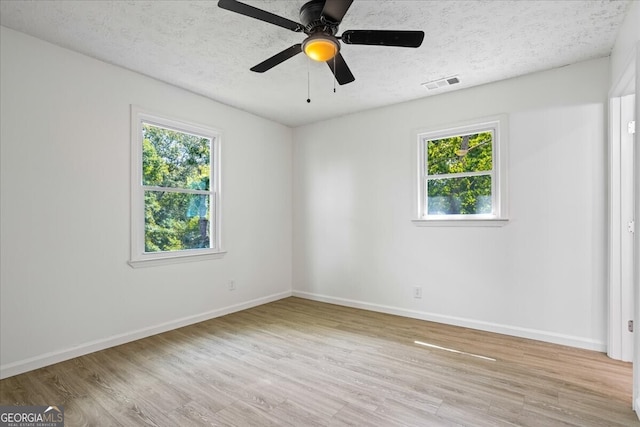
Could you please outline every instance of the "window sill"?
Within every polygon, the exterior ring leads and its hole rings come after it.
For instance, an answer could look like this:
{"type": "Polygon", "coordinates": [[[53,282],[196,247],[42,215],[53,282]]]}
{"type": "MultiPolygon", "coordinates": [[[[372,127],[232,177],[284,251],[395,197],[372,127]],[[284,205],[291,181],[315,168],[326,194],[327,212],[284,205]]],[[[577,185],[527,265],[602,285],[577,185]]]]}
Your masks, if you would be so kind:
{"type": "Polygon", "coordinates": [[[502,227],[508,224],[509,219],[487,218],[482,219],[415,219],[411,221],[415,226],[422,227],[502,227]]]}
{"type": "Polygon", "coordinates": [[[221,251],[217,252],[210,252],[202,254],[192,254],[184,255],[184,254],[168,256],[138,259],[134,260],[129,260],[128,263],[131,267],[136,268],[150,267],[155,266],[175,264],[181,263],[202,261],[206,260],[221,259],[226,255],[226,251],[221,251]]]}

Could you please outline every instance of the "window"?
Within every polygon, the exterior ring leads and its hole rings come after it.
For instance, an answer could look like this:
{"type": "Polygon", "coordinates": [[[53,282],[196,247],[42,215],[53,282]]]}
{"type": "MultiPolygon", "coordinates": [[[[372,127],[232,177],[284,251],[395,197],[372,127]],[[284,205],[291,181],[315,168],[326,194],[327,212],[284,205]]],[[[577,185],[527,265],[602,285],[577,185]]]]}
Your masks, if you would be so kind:
{"type": "Polygon", "coordinates": [[[220,244],[220,162],[219,155],[220,137],[217,131],[202,126],[189,124],[160,117],[132,107],[132,237],[130,265],[136,267],[171,262],[218,258],[223,255],[220,244]]]}
{"type": "Polygon", "coordinates": [[[501,117],[485,121],[439,130],[418,133],[419,170],[418,175],[418,219],[413,221],[418,225],[503,225],[506,220],[504,207],[506,203],[504,179],[504,129],[506,125],[506,117],[501,117]]]}

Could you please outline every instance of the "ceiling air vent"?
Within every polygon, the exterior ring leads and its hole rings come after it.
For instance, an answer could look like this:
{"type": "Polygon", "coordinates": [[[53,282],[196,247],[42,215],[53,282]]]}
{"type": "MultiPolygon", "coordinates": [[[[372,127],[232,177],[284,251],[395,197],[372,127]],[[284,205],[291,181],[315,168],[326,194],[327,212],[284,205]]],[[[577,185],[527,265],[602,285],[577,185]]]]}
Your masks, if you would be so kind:
{"type": "Polygon", "coordinates": [[[439,89],[445,87],[456,84],[460,82],[458,75],[453,76],[427,82],[422,84],[426,89],[431,90],[439,89]]]}

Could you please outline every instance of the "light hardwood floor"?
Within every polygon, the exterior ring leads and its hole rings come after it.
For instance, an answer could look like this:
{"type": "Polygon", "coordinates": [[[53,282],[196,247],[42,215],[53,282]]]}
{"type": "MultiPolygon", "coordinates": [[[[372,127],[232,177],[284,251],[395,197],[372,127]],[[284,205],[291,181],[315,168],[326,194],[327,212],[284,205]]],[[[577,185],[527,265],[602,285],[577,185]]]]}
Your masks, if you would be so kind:
{"type": "Polygon", "coordinates": [[[198,426],[203,425],[248,426],[290,425],[295,426],[508,426],[640,426],[631,406],[631,364],[610,360],[605,354],[299,299],[289,298],[92,354],[0,381],[0,404],[5,405],[64,405],[67,426],[198,426]],[[414,343],[416,341],[464,352],[458,353],[414,343]]]}

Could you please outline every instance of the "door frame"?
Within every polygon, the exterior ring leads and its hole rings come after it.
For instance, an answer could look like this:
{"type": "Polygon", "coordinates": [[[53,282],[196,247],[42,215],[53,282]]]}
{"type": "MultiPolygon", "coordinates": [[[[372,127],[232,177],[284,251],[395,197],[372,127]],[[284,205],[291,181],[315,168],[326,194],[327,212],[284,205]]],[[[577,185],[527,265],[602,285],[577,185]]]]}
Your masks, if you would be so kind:
{"type": "MultiPolygon", "coordinates": [[[[621,97],[635,92],[635,122],[639,123],[638,118],[640,110],[640,96],[636,93],[640,87],[640,41],[632,51],[622,75],[609,91],[609,148],[609,214],[608,219],[609,243],[608,247],[609,285],[609,318],[607,354],[614,359],[633,361],[633,408],[640,418],[640,339],[637,331],[632,336],[631,352],[629,353],[628,346],[623,346],[624,332],[627,327],[628,316],[622,310],[622,298],[633,298],[632,316],[636,320],[635,331],[640,327],[640,277],[638,257],[640,250],[638,231],[633,234],[633,246],[634,256],[630,274],[632,278],[631,295],[623,295],[622,278],[624,274],[622,261],[621,246],[623,237],[628,234],[626,221],[621,218],[621,168],[620,145],[622,136],[621,109],[621,97]],[[623,353],[623,347],[627,348],[623,353]]],[[[640,208],[640,198],[637,193],[640,188],[640,174],[637,170],[640,160],[640,148],[637,144],[637,130],[635,136],[634,175],[633,179],[634,187],[633,191],[636,221],[640,208]]]]}
{"type": "MultiPolygon", "coordinates": [[[[633,407],[640,420],[640,335],[637,328],[634,334],[633,386],[633,407]]],[[[634,236],[634,289],[635,319],[640,319],[640,240],[639,233],[636,229],[634,236]]],[[[640,165],[640,152],[638,130],[636,130],[634,144],[635,142],[634,186],[636,223],[640,214],[640,172],[638,168],[640,165]]],[[[635,115],[636,129],[640,123],[640,96],[638,92],[640,89],[640,42],[637,42],[634,50],[635,62],[635,70],[634,68],[636,93],[635,102],[635,115]]]]}
{"type": "Polygon", "coordinates": [[[609,96],[609,266],[609,324],[607,354],[613,359],[631,362],[633,358],[633,335],[627,331],[627,321],[634,319],[633,288],[633,261],[629,252],[633,252],[633,241],[629,241],[628,222],[633,216],[633,209],[630,205],[629,197],[633,198],[633,194],[629,195],[629,187],[633,187],[633,177],[629,170],[631,166],[627,156],[629,138],[625,127],[630,118],[629,109],[634,108],[628,104],[634,87],[633,75],[625,75],[618,85],[615,96],[609,96]]]}

